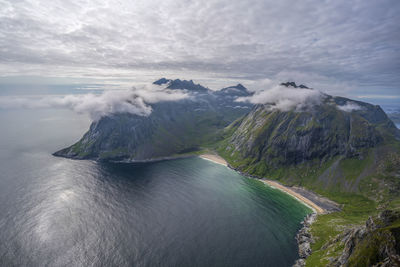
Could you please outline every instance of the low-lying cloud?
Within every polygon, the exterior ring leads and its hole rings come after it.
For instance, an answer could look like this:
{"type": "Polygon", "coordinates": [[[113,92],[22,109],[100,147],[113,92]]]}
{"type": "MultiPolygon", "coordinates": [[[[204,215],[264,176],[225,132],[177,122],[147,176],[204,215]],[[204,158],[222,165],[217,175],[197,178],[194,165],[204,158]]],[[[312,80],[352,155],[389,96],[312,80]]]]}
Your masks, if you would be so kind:
{"type": "Polygon", "coordinates": [[[97,120],[105,116],[118,113],[129,113],[141,116],[147,116],[151,114],[152,110],[151,104],[166,101],[175,101],[187,98],[189,95],[181,90],[171,90],[156,86],[144,86],[140,88],[133,88],[126,90],[108,90],[99,95],[93,94],[77,94],[75,95],[30,97],[8,96],[0,98],[0,108],[27,108],[31,109],[42,108],[66,108],[74,111],[78,113],[88,113],[93,120],[97,120]]]}
{"type": "Polygon", "coordinates": [[[346,112],[350,112],[358,110],[360,110],[363,108],[357,104],[356,103],[351,101],[347,101],[345,105],[340,106],[338,105],[337,107],[338,109],[346,112]]]}
{"type": "Polygon", "coordinates": [[[249,102],[255,104],[266,104],[271,110],[275,110],[286,111],[293,110],[299,111],[319,104],[323,98],[324,94],[317,90],[311,89],[304,89],[291,87],[287,87],[278,85],[271,88],[262,90],[256,91],[254,95],[247,97],[240,97],[235,101],[244,102],[249,102]]]}

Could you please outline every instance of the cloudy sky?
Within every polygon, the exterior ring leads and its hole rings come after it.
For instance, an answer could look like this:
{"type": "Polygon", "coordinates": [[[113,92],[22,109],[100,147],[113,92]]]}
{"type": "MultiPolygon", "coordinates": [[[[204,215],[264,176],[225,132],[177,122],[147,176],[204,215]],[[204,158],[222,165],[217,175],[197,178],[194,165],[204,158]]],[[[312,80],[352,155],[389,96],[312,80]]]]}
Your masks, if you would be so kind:
{"type": "Polygon", "coordinates": [[[0,89],[17,84],[54,84],[100,84],[110,88],[148,82],[160,77],[192,79],[214,89],[239,82],[254,88],[268,81],[279,81],[294,80],[329,93],[361,98],[367,101],[400,101],[400,0],[366,0],[352,1],[346,0],[324,1],[224,0],[174,0],[99,1],[67,0],[0,0],[0,89]]]}

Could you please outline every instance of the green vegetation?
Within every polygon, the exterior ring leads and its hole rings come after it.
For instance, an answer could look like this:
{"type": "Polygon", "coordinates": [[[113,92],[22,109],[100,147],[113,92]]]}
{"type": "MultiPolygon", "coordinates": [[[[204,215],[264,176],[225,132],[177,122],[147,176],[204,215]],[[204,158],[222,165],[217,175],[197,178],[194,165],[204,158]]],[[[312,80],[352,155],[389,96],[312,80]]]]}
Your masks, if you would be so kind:
{"type": "MultiPolygon", "coordinates": [[[[340,236],[349,229],[363,225],[370,216],[377,216],[380,211],[387,209],[400,210],[400,143],[398,139],[399,133],[380,108],[362,102],[364,109],[358,112],[347,113],[338,111],[333,104],[322,106],[318,112],[313,114],[305,112],[267,112],[260,106],[249,115],[238,120],[227,128],[216,146],[218,153],[227,160],[232,167],[250,175],[272,179],[289,186],[301,186],[328,198],[340,204],[342,208],[340,212],[320,215],[312,226],[311,231],[315,242],[311,246],[313,252],[306,260],[306,266],[324,266],[329,265],[342,254],[345,246],[340,236]]],[[[375,235],[365,242],[349,260],[350,266],[366,266],[375,261],[376,250],[380,247],[383,240],[382,235],[375,235]],[[369,242],[376,242],[376,246],[369,246],[369,242]],[[366,260],[357,260],[362,257],[366,260]]]]}
{"type": "Polygon", "coordinates": [[[315,223],[312,224],[311,231],[315,241],[311,248],[313,252],[309,258],[307,258],[307,266],[323,266],[329,264],[329,257],[337,257],[342,251],[343,245],[339,240],[335,240],[335,237],[340,234],[346,229],[352,226],[364,224],[368,217],[377,213],[375,202],[363,196],[355,194],[345,194],[334,193],[325,195],[336,202],[342,205],[342,211],[328,214],[320,215],[315,223]]]}
{"type": "MultiPolygon", "coordinates": [[[[257,105],[246,115],[244,109],[227,108],[233,100],[215,95],[206,97],[198,102],[187,102],[163,104],[155,107],[153,113],[148,117],[132,116],[128,114],[120,114],[111,118],[104,118],[93,124],[88,132],[79,142],[57,153],[62,156],[106,160],[124,159],[137,160],[160,159],[164,157],[175,157],[195,155],[208,151],[217,151],[233,168],[250,175],[272,179],[289,186],[303,186],[342,205],[342,211],[329,214],[320,215],[310,230],[315,241],[312,245],[312,254],[307,260],[307,266],[321,266],[328,265],[343,252],[345,246],[339,237],[344,231],[357,226],[364,225],[369,216],[375,216],[381,211],[388,208],[395,210],[400,210],[400,132],[379,107],[367,103],[357,102],[362,108],[351,112],[343,112],[336,106],[351,100],[345,98],[326,96],[325,101],[311,110],[289,111],[270,110],[267,106],[257,105]]],[[[360,244],[355,255],[349,258],[350,265],[359,266],[374,262],[377,248],[366,244],[360,244]],[[366,260],[357,260],[362,256],[366,260]]],[[[383,241],[383,234],[371,235],[371,241],[378,243],[383,241]]]]}

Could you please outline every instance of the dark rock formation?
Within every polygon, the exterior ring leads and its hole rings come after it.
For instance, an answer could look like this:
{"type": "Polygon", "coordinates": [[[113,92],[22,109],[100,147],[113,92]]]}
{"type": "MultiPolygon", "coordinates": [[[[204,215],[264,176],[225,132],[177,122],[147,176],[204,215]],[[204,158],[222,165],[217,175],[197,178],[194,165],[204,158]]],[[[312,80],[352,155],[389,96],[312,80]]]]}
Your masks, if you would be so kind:
{"type": "Polygon", "coordinates": [[[298,242],[299,256],[300,258],[295,262],[294,267],[300,267],[305,266],[305,259],[309,256],[310,256],[312,252],[311,249],[311,245],[314,241],[310,232],[310,230],[311,224],[315,221],[317,214],[313,213],[306,216],[302,223],[302,227],[296,236],[297,244],[298,242]]]}
{"type": "Polygon", "coordinates": [[[174,80],[163,78],[160,79],[152,83],[158,85],[167,85],[167,88],[170,89],[184,89],[192,91],[202,91],[204,92],[209,90],[209,89],[204,87],[199,84],[195,84],[192,80],[188,81],[186,80],[182,80],[178,79],[174,80]]]}
{"type": "Polygon", "coordinates": [[[281,83],[280,85],[288,87],[300,88],[305,89],[310,89],[310,88],[302,84],[301,85],[297,86],[295,82],[288,82],[284,83],[281,83]]]}
{"type": "MultiPolygon", "coordinates": [[[[120,161],[143,161],[175,156],[198,150],[202,144],[215,142],[219,131],[250,110],[252,104],[234,102],[235,98],[234,92],[225,92],[221,94],[210,90],[200,85],[195,84],[191,81],[181,80],[170,80],[163,78],[153,83],[160,85],[167,84],[169,89],[182,89],[187,90],[190,98],[171,102],[160,102],[152,105],[153,110],[150,116],[140,116],[126,113],[112,114],[92,123],[88,132],[74,145],[54,153],[54,155],[78,159],[88,159],[120,161]]],[[[248,95],[246,88],[237,86],[241,91],[242,95],[248,95]]]]}
{"type": "Polygon", "coordinates": [[[399,131],[379,106],[338,97],[325,96],[323,102],[305,111],[289,111],[271,110],[270,105],[258,105],[246,116],[231,126],[226,147],[224,153],[231,155],[239,161],[246,159],[253,164],[262,163],[268,169],[275,169],[283,166],[294,165],[314,160],[318,160],[323,162],[340,155],[347,157],[360,156],[366,149],[377,146],[388,136],[399,137],[399,131]],[[358,105],[359,109],[347,112],[337,108],[350,101],[358,105]]]}
{"type": "Polygon", "coordinates": [[[400,266],[400,213],[390,210],[386,210],[381,212],[378,217],[374,219],[371,217],[367,220],[365,225],[349,229],[339,236],[339,237],[344,245],[343,253],[337,258],[332,260],[332,266],[400,266]]]}

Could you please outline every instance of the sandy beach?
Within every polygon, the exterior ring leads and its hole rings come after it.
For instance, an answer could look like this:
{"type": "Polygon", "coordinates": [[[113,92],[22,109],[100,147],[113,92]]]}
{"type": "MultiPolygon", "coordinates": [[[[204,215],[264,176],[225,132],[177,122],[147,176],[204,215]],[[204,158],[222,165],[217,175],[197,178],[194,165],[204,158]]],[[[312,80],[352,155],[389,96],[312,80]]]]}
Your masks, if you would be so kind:
{"type": "Polygon", "coordinates": [[[296,192],[295,192],[288,187],[285,186],[277,182],[269,180],[261,179],[259,180],[270,186],[278,189],[294,197],[304,203],[315,211],[316,213],[321,214],[326,213],[325,209],[322,208],[312,201],[296,192]]]}
{"type": "Polygon", "coordinates": [[[217,155],[213,154],[203,154],[199,156],[201,158],[212,161],[218,164],[225,165],[223,166],[228,166],[228,163],[221,157],[217,155]]]}
{"type": "MultiPolygon", "coordinates": [[[[283,185],[277,182],[265,179],[259,179],[259,180],[268,185],[275,188],[280,190],[294,197],[305,204],[309,207],[315,212],[319,214],[328,213],[325,209],[321,207],[311,200],[300,194],[296,192],[289,187],[283,185]]],[[[225,159],[215,154],[203,154],[198,157],[200,157],[204,159],[212,161],[215,163],[220,164],[225,166],[229,166],[225,159]]]]}

